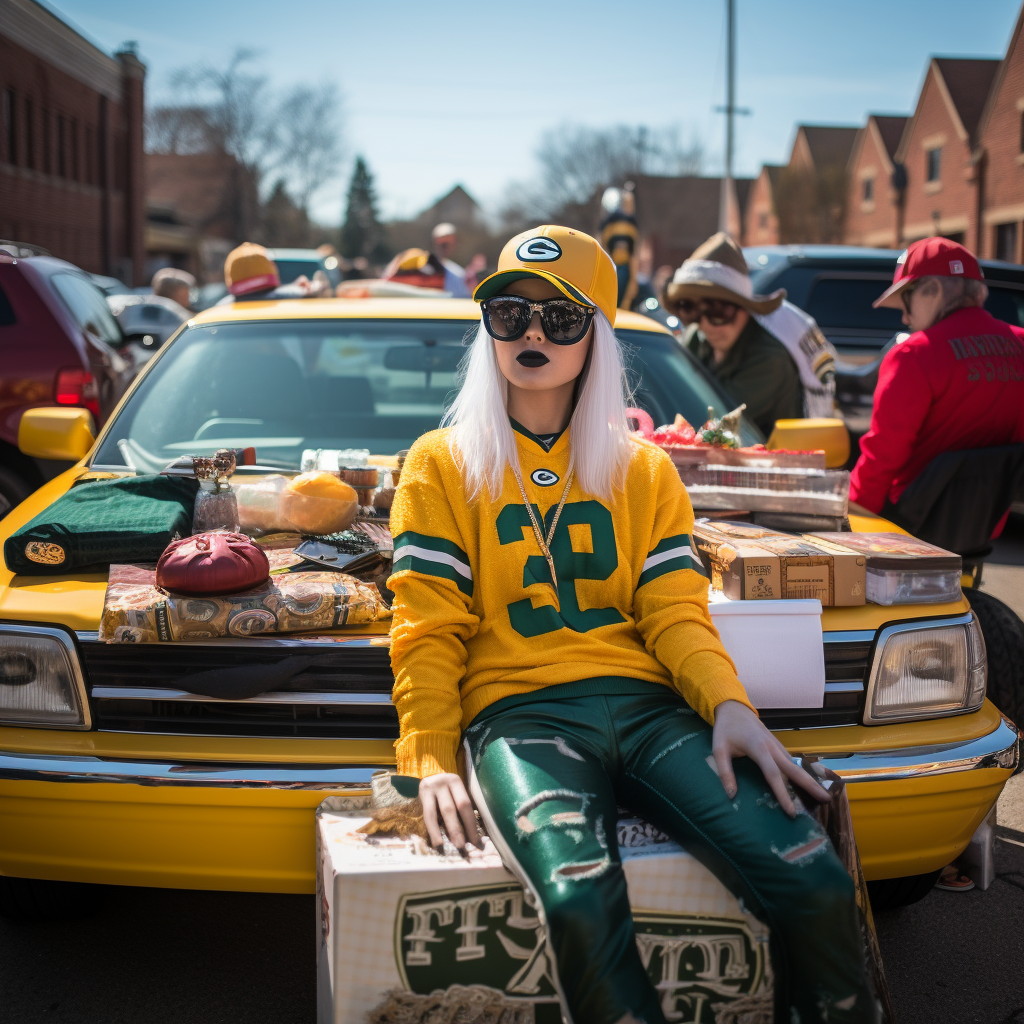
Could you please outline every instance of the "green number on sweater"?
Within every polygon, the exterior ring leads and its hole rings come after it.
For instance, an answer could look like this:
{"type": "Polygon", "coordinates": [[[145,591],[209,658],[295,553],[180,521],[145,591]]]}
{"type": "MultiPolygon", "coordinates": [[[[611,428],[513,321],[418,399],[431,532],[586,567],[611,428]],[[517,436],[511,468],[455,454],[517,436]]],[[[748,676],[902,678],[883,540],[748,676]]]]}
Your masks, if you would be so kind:
{"type": "MultiPolygon", "coordinates": [[[[533,637],[565,628],[584,633],[595,628],[625,621],[615,607],[580,609],[575,584],[577,580],[607,580],[618,566],[612,517],[608,509],[597,501],[589,500],[565,504],[550,546],[558,580],[559,610],[548,604],[535,609],[530,597],[508,604],[510,623],[516,631],[525,637],[533,637]],[[573,551],[569,525],[585,525],[590,528],[592,552],[573,551]]],[[[533,537],[530,518],[524,506],[510,503],[502,509],[497,518],[498,539],[501,544],[517,543],[533,537]]],[[[524,588],[539,583],[551,584],[550,572],[544,555],[529,555],[526,560],[523,576],[524,588]]],[[[546,535],[556,510],[553,505],[544,520],[543,527],[546,535]]],[[[540,511],[535,504],[532,508],[540,523],[540,511]]]]}

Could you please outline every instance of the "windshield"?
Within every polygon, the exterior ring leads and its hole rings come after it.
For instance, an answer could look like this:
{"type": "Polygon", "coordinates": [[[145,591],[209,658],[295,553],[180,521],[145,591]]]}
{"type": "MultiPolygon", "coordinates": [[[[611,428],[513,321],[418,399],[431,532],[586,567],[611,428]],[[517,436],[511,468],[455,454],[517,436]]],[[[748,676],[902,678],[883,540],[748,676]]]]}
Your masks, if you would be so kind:
{"type": "Polygon", "coordinates": [[[311,280],[316,272],[325,269],[319,260],[296,260],[279,258],[275,261],[278,271],[281,285],[293,282],[303,275],[311,280]]]}
{"type": "MultiPolygon", "coordinates": [[[[182,455],[209,455],[220,448],[256,447],[259,465],[298,470],[304,449],[364,448],[377,455],[391,455],[408,448],[421,434],[436,428],[457,390],[457,369],[465,352],[464,339],[475,330],[477,321],[361,320],[343,319],[231,323],[188,328],[164,351],[113,422],[93,460],[93,467],[134,468],[141,472],[157,472],[182,455]]],[[[720,415],[731,405],[671,336],[640,331],[620,331],[636,403],[647,409],[657,424],[671,421],[678,411],[697,427],[705,420],[709,404],[720,415]]],[[[762,439],[753,427],[745,424],[741,432],[745,444],[762,439]]]]}

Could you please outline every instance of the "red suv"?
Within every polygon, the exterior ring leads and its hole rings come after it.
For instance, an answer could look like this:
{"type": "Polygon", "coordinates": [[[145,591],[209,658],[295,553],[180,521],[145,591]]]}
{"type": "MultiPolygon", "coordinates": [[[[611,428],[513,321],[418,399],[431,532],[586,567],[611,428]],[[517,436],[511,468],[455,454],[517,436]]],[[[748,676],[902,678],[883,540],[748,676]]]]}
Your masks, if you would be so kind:
{"type": "Polygon", "coordinates": [[[13,256],[0,249],[0,517],[68,465],[29,458],[18,451],[17,438],[21,416],[28,407],[59,405],[86,407],[100,426],[134,378],[135,365],[125,339],[101,292],[83,271],[71,264],[46,255],[13,256]]]}

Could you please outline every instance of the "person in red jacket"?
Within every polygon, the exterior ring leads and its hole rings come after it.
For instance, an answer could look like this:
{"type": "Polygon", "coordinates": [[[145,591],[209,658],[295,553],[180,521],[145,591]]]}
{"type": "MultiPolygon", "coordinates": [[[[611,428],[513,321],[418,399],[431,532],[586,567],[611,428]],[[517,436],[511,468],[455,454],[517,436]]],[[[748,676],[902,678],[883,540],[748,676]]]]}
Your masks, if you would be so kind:
{"type": "Polygon", "coordinates": [[[899,258],[892,286],[872,305],[903,309],[903,321],[912,333],[889,350],[880,367],[870,428],[861,440],[861,455],[851,475],[850,500],[878,514],[888,501],[895,504],[905,489],[937,455],[952,451],[1000,446],[1024,441],[1024,330],[998,320],[982,308],[988,293],[979,264],[968,249],[945,238],[933,237],[914,242],[899,258]]]}

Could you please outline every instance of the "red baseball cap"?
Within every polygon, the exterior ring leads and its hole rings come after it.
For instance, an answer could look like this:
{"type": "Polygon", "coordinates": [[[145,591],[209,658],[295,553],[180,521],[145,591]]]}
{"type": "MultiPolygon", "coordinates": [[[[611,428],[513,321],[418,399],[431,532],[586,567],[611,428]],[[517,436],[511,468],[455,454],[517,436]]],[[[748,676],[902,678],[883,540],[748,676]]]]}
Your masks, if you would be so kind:
{"type": "Polygon", "coordinates": [[[925,277],[941,277],[954,276],[977,280],[985,280],[976,257],[962,245],[942,237],[929,237],[913,243],[898,258],[893,283],[873,304],[873,308],[885,307],[903,309],[901,293],[910,283],[925,277]]]}

